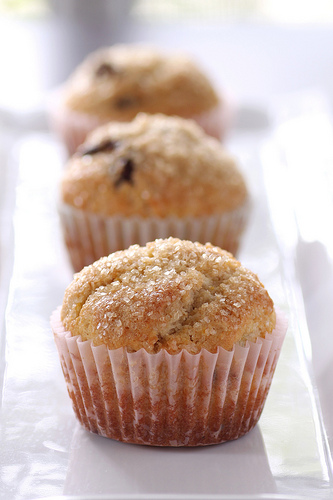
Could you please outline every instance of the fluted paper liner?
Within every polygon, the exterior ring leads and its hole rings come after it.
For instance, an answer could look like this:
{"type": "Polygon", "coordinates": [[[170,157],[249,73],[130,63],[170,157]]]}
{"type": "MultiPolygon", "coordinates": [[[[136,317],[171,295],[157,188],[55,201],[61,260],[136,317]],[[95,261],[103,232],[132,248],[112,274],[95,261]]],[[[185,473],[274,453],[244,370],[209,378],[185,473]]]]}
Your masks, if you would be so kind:
{"type": "MultiPolygon", "coordinates": [[[[49,105],[50,128],[60,137],[70,155],[74,154],[79,146],[84,142],[88,134],[98,127],[107,123],[110,119],[104,119],[92,114],[84,113],[72,110],[62,104],[61,99],[61,90],[55,93],[49,105]]],[[[212,136],[218,139],[223,139],[230,125],[232,115],[231,108],[225,100],[222,104],[218,105],[210,110],[194,115],[187,117],[198,123],[208,135],[212,136]]],[[[118,117],[117,121],[121,121],[118,117]]]]}
{"type": "Polygon", "coordinates": [[[105,346],[93,346],[91,341],[82,341],[80,336],[72,337],[61,324],[59,307],[52,315],[51,324],[70,398],[77,418],[86,429],[106,437],[126,442],[162,446],[196,446],[213,444],[236,439],[251,430],[259,420],[270,386],[287,328],[287,321],[281,312],[277,311],[277,323],[273,333],[243,346],[236,344],[231,352],[219,347],[217,353],[211,353],[204,349],[198,354],[191,354],[184,350],[174,356],[162,350],[155,354],[147,353],[144,349],[131,353],[124,348],[110,350],[105,346]]]}
{"type": "Polygon", "coordinates": [[[74,270],[78,271],[102,257],[119,250],[125,249],[134,244],[144,245],[148,242],[160,238],[166,238],[170,236],[190,241],[204,243],[209,242],[226,250],[236,255],[240,244],[241,238],[248,220],[250,203],[248,202],[235,210],[221,214],[198,217],[190,217],[178,218],[173,216],[164,218],[152,217],[145,218],[138,216],[125,217],[121,216],[104,216],[83,211],[63,203],[59,203],[59,213],[65,241],[74,270]]]}

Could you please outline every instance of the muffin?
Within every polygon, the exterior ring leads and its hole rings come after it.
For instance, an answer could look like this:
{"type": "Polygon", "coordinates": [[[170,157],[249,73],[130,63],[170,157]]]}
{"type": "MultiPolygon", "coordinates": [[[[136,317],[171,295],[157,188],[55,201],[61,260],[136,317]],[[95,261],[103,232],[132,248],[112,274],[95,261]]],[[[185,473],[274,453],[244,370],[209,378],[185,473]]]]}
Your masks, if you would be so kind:
{"type": "Polygon", "coordinates": [[[61,186],[60,214],[66,242],[74,269],[78,271],[101,257],[136,243],[143,245],[149,241],[170,236],[217,245],[236,254],[248,215],[249,197],[245,181],[234,159],[226,152],[218,141],[206,135],[199,126],[190,120],[162,115],[149,115],[141,113],[130,123],[112,122],[95,130],[69,161],[62,177],[61,186]]]}
{"type": "Polygon", "coordinates": [[[86,429],[109,438],[127,442],[161,446],[195,446],[213,444],[236,439],[252,429],[260,417],[279,355],[286,329],[286,321],[274,307],[272,300],[257,276],[245,268],[229,253],[217,247],[171,238],[148,243],[144,248],[137,245],[102,258],[75,275],[65,294],[62,307],[56,310],[51,320],[53,331],[70,397],[77,418],[86,429]]]}
{"type": "Polygon", "coordinates": [[[142,45],[115,45],[97,51],[89,55],[74,72],[62,88],[51,110],[52,126],[65,143],[70,154],[74,153],[90,131],[102,124],[111,121],[131,121],[140,111],[152,114],[160,113],[194,119],[204,128],[207,133],[221,139],[228,122],[228,106],[217,94],[209,80],[198,66],[188,56],[176,53],[165,54],[151,47],[142,45]]]}

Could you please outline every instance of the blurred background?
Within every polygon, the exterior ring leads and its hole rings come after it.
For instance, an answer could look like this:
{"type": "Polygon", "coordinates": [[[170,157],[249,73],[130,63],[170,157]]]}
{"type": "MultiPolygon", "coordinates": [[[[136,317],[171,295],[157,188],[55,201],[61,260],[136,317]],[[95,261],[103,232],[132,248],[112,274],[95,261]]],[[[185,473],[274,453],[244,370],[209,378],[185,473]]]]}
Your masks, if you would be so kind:
{"type": "MultiPolygon", "coordinates": [[[[147,42],[164,49],[185,51],[194,57],[207,72],[218,89],[222,90],[242,115],[244,130],[259,124],[264,130],[273,108],[278,116],[282,116],[284,107],[289,111],[305,95],[306,106],[311,104],[311,96],[322,98],[325,112],[307,120],[303,129],[289,129],[281,139],[281,150],[297,171],[295,186],[300,193],[302,215],[307,229],[311,212],[313,217],[311,228],[318,229],[324,220],[325,239],[314,232],[311,236],[300,234],[301,247],[296,257],[303,271],[301,284],[311,333],[314,339],[314,367],[332,452],[333,448],[332,358],[333,348],[325,349],[327,339],[331,338],[333,271],[333,238],[330,230],[333,211],[333,146],[332,119],[328,125],[326,119],[333,100],[333,0],[0,0],[0,319],[4,311],[11,274],[13,243],[10,222],[14,205],[15,183],[11,182],[13,162],[7,162],[8,153],[13,150],[20,160],[28,149],[21,149],[21,155],[11,146],[31,132],[45,131],[47,124],[46,108],[49,98],[88,53],[102,46],[124,42],[147,42]],[[329,198],[325,219],[319,202],[325,192],[329,198]],[[313,179],[320,180],[320,190],[315,194],[313,179]],[[306,182],[303,176],[307,166],[306,182]],[[329,259],[326,250],[331,250],[329,259]]],[[[32,139],[30,158],[44,167],[42,142],[32,139]]],[[[283,204],[279,196],[277,214],[283,204]]],[[[260,143],[254,142],[256,152],[260,143]]]]}
{"type": "Polygon", "coordinates": [[[48,92],[62,83],[77,64],[91,51],[101,46],[119,42],[151,42],[163,48],[186,50],[195,56],[221,87],[238,103],[264,107],[278,96],[305,89],[316,89],[333,99],[333,0],[0,0],[0,111],[3,117],[18,113],[22,120],[23,115],[41,108],[48,92]]]}

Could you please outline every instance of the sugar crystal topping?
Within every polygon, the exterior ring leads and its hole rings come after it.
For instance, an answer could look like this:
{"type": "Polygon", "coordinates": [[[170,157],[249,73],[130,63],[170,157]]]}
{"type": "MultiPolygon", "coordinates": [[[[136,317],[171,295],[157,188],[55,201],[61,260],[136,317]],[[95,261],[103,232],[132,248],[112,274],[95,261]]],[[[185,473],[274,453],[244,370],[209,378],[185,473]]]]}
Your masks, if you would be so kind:
{"type": "Polygon", "coordinates": [[[126,347],[130,352],[143,348],[152,353],[165,349],[172,354],[184,349],[197,354],[203,347],[214,353],[219,345],[230,351],[236,342],[247,342],[272,331],[275,321],[273,302],[256,275],[245,268],[230,254],[209,244],[203,245],[173,238],[148,243],[144,248],[134,245],[128,249],[103,258],[76,274],[73,281],[66,290],[61,315],[65,327],[74,335],[81,335],[83,340],[91,339],[95,345],[105,344],[111,349],[126,347]]]}

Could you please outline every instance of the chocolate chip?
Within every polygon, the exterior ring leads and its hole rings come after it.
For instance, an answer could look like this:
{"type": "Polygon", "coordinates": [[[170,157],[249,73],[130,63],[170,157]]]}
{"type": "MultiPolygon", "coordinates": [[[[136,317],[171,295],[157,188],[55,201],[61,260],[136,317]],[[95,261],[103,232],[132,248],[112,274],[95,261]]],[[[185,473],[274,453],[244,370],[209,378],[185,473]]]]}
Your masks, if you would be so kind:
{"type": "Polygon", "coordinates": [[[105,62],[99,65],[95,72],[96,77],[102,77],[106,76],[106,77],[115,75],[116,73],[117,75],[117,71],[113,65],[109,63],[105,63],[105,62]]]}
{"type": "Polygon", "coordinates": [[[104,139],[101,143],[94,146],[87,146],[85,149],[84,145],[82,146],[78,149],[78,153],[83,156],[88,155],[93,155],[100,152],[105,152],[114,150],[117,146],[117,142],[113,141],[109,139],[104,139]]]}
{"type": "Polygon", "coordinates": [[[139,100],[133,97],[126,96],[118,99],[115,103],[115,107],[119,109],[124,109],[137,105],[138,101],[139,100]]]}
{"type": "Polygon", "coordinates": [[[133,160],[129,159],[121,159],[120,173],[119,174],[118,178],[115,180],[114,185],[117,189],[124,181],[128,183],[133,184],[133,180],[134,164],[133,160]]]}

